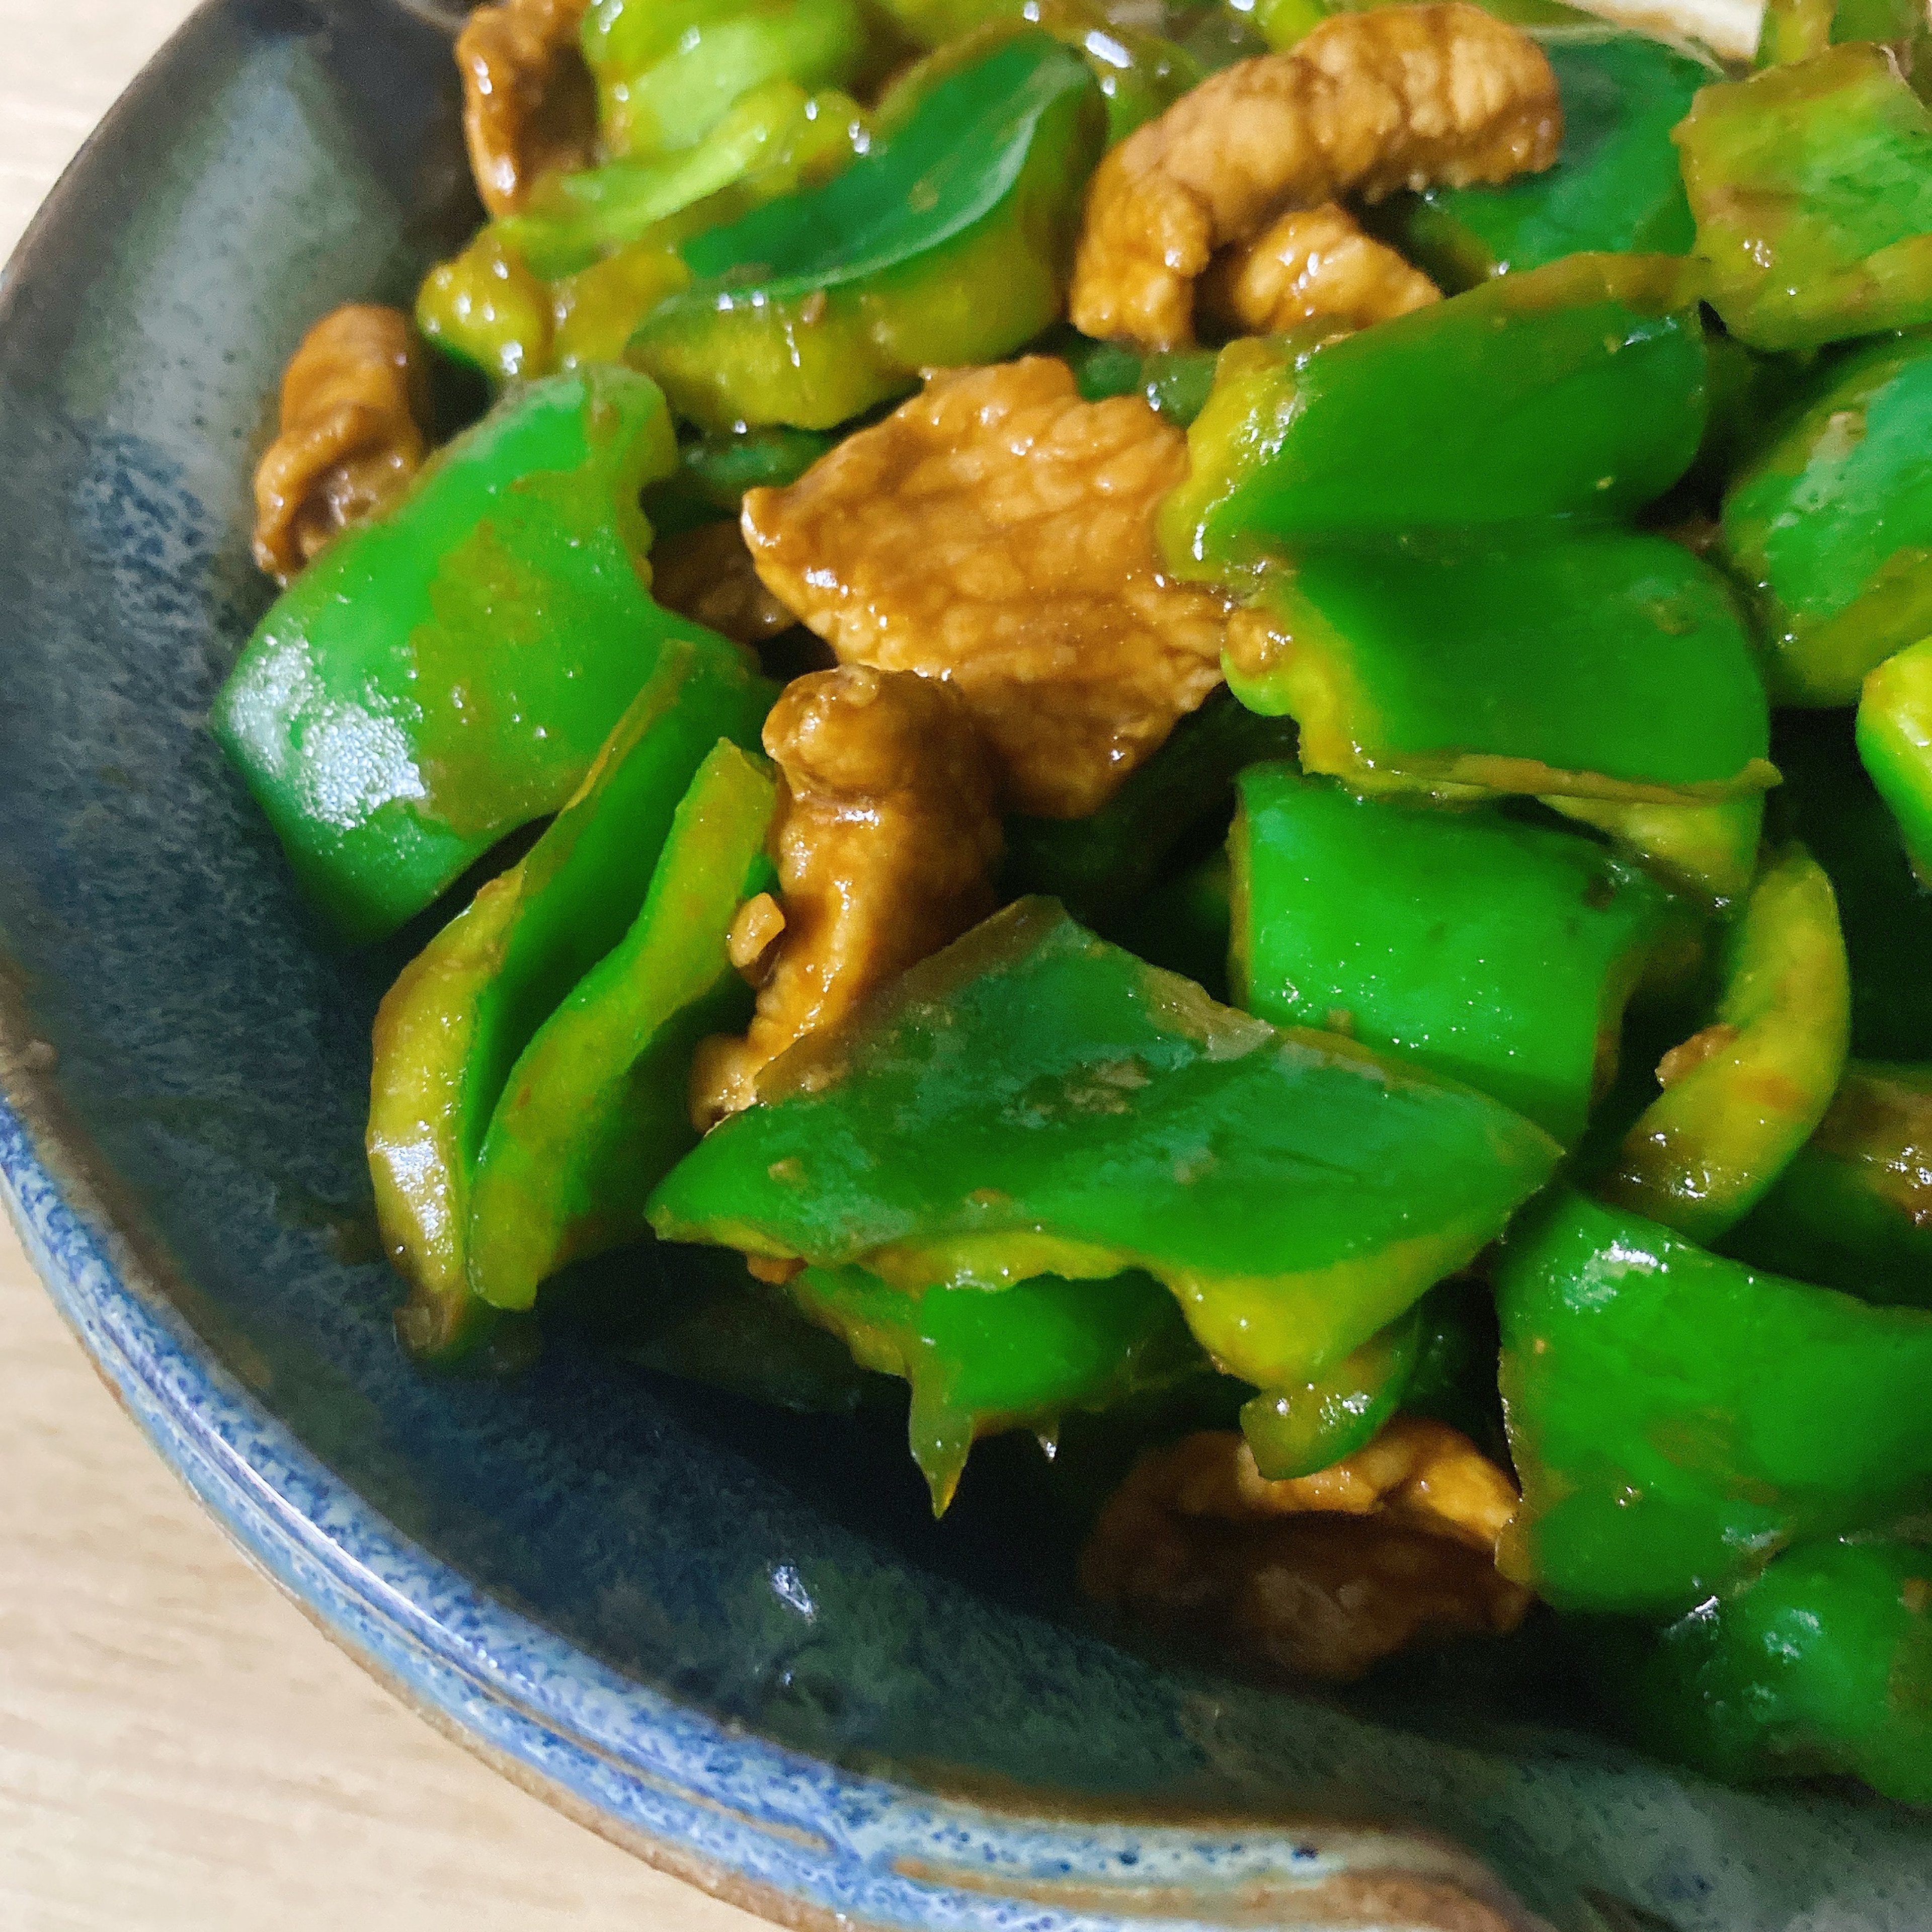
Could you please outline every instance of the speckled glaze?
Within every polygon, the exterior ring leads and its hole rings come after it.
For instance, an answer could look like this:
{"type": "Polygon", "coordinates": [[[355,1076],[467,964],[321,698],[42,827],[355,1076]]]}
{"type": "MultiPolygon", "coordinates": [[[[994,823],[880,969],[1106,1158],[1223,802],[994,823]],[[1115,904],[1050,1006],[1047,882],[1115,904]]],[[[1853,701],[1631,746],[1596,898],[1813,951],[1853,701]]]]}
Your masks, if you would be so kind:
{"type": "Polygon", "coordinates": [[[448,44],[427,1],[215,0],[156,62],[64,181],[7,274],[0,327],[0,1172],[31,1253],[127,1408],[237,1541],[321,1624],[424,1712],[518,1778],[650,1858],[788,1922],[1064,1931],[1186,1925],[1597,1932],[1921,1932],[1932,1922],[1932,1837],[1923,1820],[1838,1794],[1720,1792],[1553,1726],[1450,1669],[1378,1702],[1268,1693],[1108,1642],[1072,1602],[1064,1555],[997,1448],[940,1528],[890,1426],[797,1420],[651,1378],[565,1334],[526,1377],[500,1385],[426,1378],[396,1348],[386,1269],[352,1256],[368,1201],[359,1148],[370,1013],[395,959],[332,954],[307,919],[272,841],[205,734],[209,698],[266,597],[246,557],[247,474],[280,366],[310,318],[345,298],[395,298],[473,215],[460,172],[448,44]]]}

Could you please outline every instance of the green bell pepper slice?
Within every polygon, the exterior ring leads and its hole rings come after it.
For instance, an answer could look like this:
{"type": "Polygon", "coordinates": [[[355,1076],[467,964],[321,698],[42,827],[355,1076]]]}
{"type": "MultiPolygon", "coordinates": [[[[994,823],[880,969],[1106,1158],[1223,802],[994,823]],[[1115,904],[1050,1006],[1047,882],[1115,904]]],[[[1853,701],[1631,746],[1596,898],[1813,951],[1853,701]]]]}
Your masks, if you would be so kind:
{"type": "Polygon", "coordinates": [[[808,91],[850,88],[866,72],[870,61],[870,38],[866,18],[854,0],[604,0],[586,14],[580,44],[598,88],[598,134],[605,152],[612,156],[650,160],[690,148],[704,140],[748,92],[786,81],[808,91]]]}
{"type": "Polygon", "coordinates": [[[1838,1773],[1856,1776],[1880,1793],[1909,1804],[1932,1805],[1932,1550],[1920,1542],[1826,1542],[1789,1551],[1742,1589],[1694,1610],[1652,1639],[1628,1638],[1614,1646],[1602,1675],[1616,1703],[1649,1748],[1732,1784],[1838,1773]]]}
{"type": "Polygon", "coordinates": [[[1932,956],[1932,897],[1916,878],[1896,820],[1870,782],[1854,747],[1852,716],[1846,712],[1780,712],[1774,734],[1774,753],[1786,782],[1770,797],[1772,820],[1780,836],[1801,840],[1823,866],[1833,885],[1848,955],[1852,987],[1852,1052],[1860,1058],[1895,1062],[1932,1060],[1932,1003],[1924,997],[1924,962],[1932,956]]]}
{"type": "Polygon", "coordinates": [[[760,1081],[760,1104],[716,1129],[662,1183],[649,1208],[657,1232],[824,1266],[859,1264],[900,1288],[999,1286],[1046,1273],[1082,1280],[1141,1268],[1174,1292],[1197,1337],[1225,1370],[1261,1387],[1294,1387],[1350,1352],[1480,1250],[1552,1171],[1558,1150],[1545,1134],[1490,1100],[1325,1036],[1280,1032],[1094,937],[1050,899],[1021,900],[882,991],[844,1024],[802,1040],[760,1081]]]}
{"type": "Polygon", "coordinates": [[[1311,1382],[1292,1390],[1264,1391],[1252,1398],[1240,1410],[1240,1423],[1260,1474],[1270,1480],[1298,1478],[1316,1474],[1367,1446],[1394,1416],[1414,1372],[1420,1348],[1421,1315],[1419,1306],[1403,1316],[1311,1382]]]}
{"type": "Polygon", "coordinates": [[[383,1245],[413,1290],[398,1325],[409,1346],[424,1355],[460,1357],[488,1330],[490,1308],[469,1285],[469,1240],[477,1165],[496,1107],[525,1048],[583,976],[622,941],[643,905],[680,801],[720,736],[755,746],[772,692],[735,660],[674,644],[620,718],[578,795],[567,803],[520,863],[489,883],[404,970],[382,1002],[376,1023],[368,1148],[383,1245]]]}
{"type": "Polygon", "coordinates": [[[1804,1538],[1888,1528],[1932,1503],[1932,1433],[1924,1427],[1924,1391],[1932,1373],[1932,1316],[1916,1310],[1874,1307],[1832,1290],[1762,1274],[1702,1250],[1640,1216],[1566,1193],[1511,1232],[1494,1279],[1502,1334],[1502,1387],[1524,1506],[1503,1541],[1502,1567],[1562,1610],[1654,1612],[1686,1609],[1747,1576],[1786,1546],[1804,1538]]]}
{"type": "Polygon", "coordinates": [[[1563,148],[1555,167],[1498,187],[1434,188],[1415,197],[1403,196],[1377,214],[1376,226],[1446,290],[1468,290],[1490,277],[1537,268],[1579,252],[1687,255],[1695,244],[1695,228],[1670,135],[1700,88],[1717,77],[1710,65],[1641,34],[1617,34],[1598,38],[1549,40],[1544,47],[1560,88],[1564,126],[1563,148]]]}
{"type": "Polygon", "coordinates": [[[1663,537],[1618,531],[1515,532],[1310,550],[1262,579],[1256,608],[1236,617],[1225,663],[1231,689],[1250,709],[1299,721],[1302,765],[1363,788],[1454,789],[1682,806],[1748,796],[1772,784],[1768,706],[1748,636],[1726,584],[1696,556],[1663,537]]]}
{"type": "Polygon", "coordinates": [[[1844,1072],[1850,1042],[1850,973],[1830,880],[1810,854],[1794,844],[1772,861],[1753,890],[1730,939],[1724,986],[1713,1030],[1698,1036],[1713,1048],[1651,1103],[1625,1136],[1597,1190],[1607,1201],[1707,1244],[1714,1242],[1766,1195],[1822,1121],[1844,1072]]]}
{"type": "Polygon", "coordinates": [[[1874,1303],[1932,1307],[1932,1066],[1854,1062],[1847,1071],[1819,1128],[1755,1209],[1725,1238],[1724,1252],[1751,1264],[1851,1293],[1874,1303]]]}
{"type": "Polygon", "coordinates": [[[1900,652],[1872,671],[1864,681],[1858,710],[1855,735],[1862,758],[1872,782],[1897,820],[1916,874],[1922,883],[1932,879],[1932,639],[1900,652]]]}
{"type": "Polygon", "coordinates": [[[1159,413],[1181,428],[1190,427],[1204,407],[1214,386],[1219,351],[1198,347],[1147,352],[1131,344],[1101,341],[1084,336],[1068,325],[1052,332],[1038,345],[1039,352],[1058,356],[1072,368],[1082,399],[1093,403],[1125,394],[1138,394],[1159,413]]]}
{"type": "Polygon", "coordinates": [[[718,436],[694,437],[680,444],[678,468],[674,474],[646,488],[642,500],[645,512],[660,538],[720,520],[739,519],[745,493],[754,488],[784,488],[796,481],[836,443],[837,438],[824,433],[780,428],[734,430],[718,436]]]}
{"type": "Polygon", "coordinates": [[[697,283],[647,315],[632,341],[631,359],[661,381],[680,413],[714,430],[739,422],[826,429],[915,388],[922,368],[994,362],[1012,353],[1056,319],[1065,292],[1084,188],[1105,139],[1101,97],[1082,62],[1042,32],[1027,28],[937,82],[908,121],[832,182],[692,238],[682,251],[697,283]]]}
{"type": "Polygon", "coordinates": [[[1035,24],[1083,56],[1106,103],[1107,143],[1111,147],[1156,116],[1205,77],[1209,66],[1200,57],[1162,32],[1162,8],[1150,18],[1144,7],[1097,4],[1096,0],[886,0],[886,11],[917,40],[937,52],[897,79],[880,104],[881,114],[889,124],[960,59],[1022,22],[1035,24]]]}
{"type": "Polygon", "coordinates": [[[661,300],[689,285],[690,274],[676,247],[687,236],[832,177],[863,148],[868,138],[866,116],[847,97],[780,82],[748,92],[696,146],[658,161],[622,160],[541,181],[526,212],[488,224],[460,254],[431,269],[418,292],[415,315],[424,337],[446,353],[496,380],[524,380],[590,362],[618,362],[637,322],[661,300]]]}
{"type": "Polygon", "coordinates": [[[1132,774],[1108,804],[1084,820],[1048,820],[1016,815],[1007,820],[1002,890],[1011,896],[1037,893],[1058,898],[1076,918],[1100,926],[1126,916],[1154,885],[1174,850],[1217,812],[1225,815],[1233,800],[1235,776],[1250,764],[1293,757],[1298,734],[1292,721],[1263,716],[1219,694],[1178,724],[1166,744],[1132,774]]]}
{"type": "Polygon", "coordinates": [[[1732,334],[1754,349],[1796,350],[1932,322],[1932,116],[1878,45],[1840,46],[1797,63],[1704,88],[1675,134],[1697,232],[1698,252],[1712,265],[1709,298],[1732,334]]]}
{"type": "MultiPolygon", "coordinates": [[[[1245,12],[1264,36],[1269,48],[1276,52],[1288,50],[1328,19],[1342,14],[1373,11],[1384,5],[1407,4],[1407,0],[1257,0],[1251,8],[1242,8],[1241,0],[1227,0],[1227,10],[1245,12]]],[[[1595,16],[1556,0],[1478,0],[1484,11],[1508,22],[1529,28],[1556,28],[1600,33],[1602,24],[1595,16]]]]}
{"type": "Polygon", "coordinates": [[[842,1338],[863,1367],[906,1381],[912,1392],[908,1436],[913,1457],[928,1484],[935,1517],[950,1505],[974,1442],[1013,1430],[1051,1430],[1068,1411],[1103,1409],[1141,1392],[1168,1388],[1201,1372],[1205,1364],[1171,1295],[1149,1276],[1130,1273],[1101,1281],[1036,1278],[997,1292],[935,1286],[911,1294],[856,1268],[805,1269],[786,1288],[802,1312],[842,1338]]]}
{"type": "Polygon", "coordinates": [[[1864,677],[1887,657],[1932,633],[1932,338],[1906,338],[1870,344],[1834,363],[1773,441],[1737,475],[1724,496],[1721,554],[1736,576],[1753,586],[1762,616],[1767,676],[1776,703],[1822,707],[1856,704],[1864,677]]]}
{"type": "Polygon", "coordinates": [[[1432,1417],[1463,1432],[1500,1461],[1507,1455],[1496,1390],[1497,1352],[1495,1314],[1486,1288],[1465,1275],[1446,1280],[1430,1292],[1413,1310],[1309,1384],[1290,1391],[1263,1391],[1242,1406],[1239,1420],[1262,1475],[1276,1480],[1312,1475],[1367,1447],[1399,1411],[1432,1417]]]}
{"type": "Polygon", "coordinates": [[[644,1236],[648,1192],[698,1138],[690,1120],[688,1067],[697,1042],[709,1034],[742,1030],[751,1016],[752,994],[728,958],[728,930],[742,901],[776,883],[764,844],[776,800],[776,784],[758,761],[726,739],[710,752],[675,812],[638,914],[622,938],[592,968],[531,1038],[507,1078],[476,1158],[472,1186],[466,1270],[472,1292],[495,1307],[518,1310],[533,1305],[539,1284],[569,1262],[644,1236]]]}
{"type": "Polygon", "coordinates": [[[1214,393],[1189,431],[1191,474],[1163,504],[1159,528],[1168,563],[1178,574],[1217,579],[1251,567],[1280,544],[1515,523],[1559,516],[1612,520],[1667,491],[1694,458],[1706,421],[1708,354],[1696,304],[1702,268],[1672,257],[1595,254],[1490,281],[1466,293],[1312,349],[1298,334],[1278,347],[1249,340],[1224,351],[1214,393]]]}
{"type": "Polygon", "coordinates": [[[1280,765],[1254,765],[1241,773],[1230,848],[1233,871],[1233,983],[1238,1003],[1273,1024],[1335,1030],[1486,1092],[1569,1144],[1587,1125],[1600,1070],[1613,1057],[1624,1006],[1665,914],[1665,894],[1644,874],[1588,839],[1552,827],[1520,823],[1486,809],[1456,813],[1396,799],[1360,798],[1280,765]]]}
{"type": "MultiPolygon", "coordinates": [[[[452,361],[500,386],[521,380],[531,380],[553,372],[556,296],[516,250],[506,245],[492,224],[486,224],[458,254],[433,266],[419,287],[414,308],[416,323],[425,340],[452,361]]],[[[688,278],[674,250],[651,249],[643,271],[653,299],[688,278]]]]}
{"type": "Polygon", "coordinates": [[[424,908],[505,835],[558,808],[577,788],[599,748],[675,637],[692,640],[715,664],[718,678],[743,685],[737,647],[656,605],[648,592],[650,529],[637,506],[640,488],[673,467],[676,450],[662,394],[634,372],[608,368],[530,385],[445,448],[388,514],[339,538],[288,587],[265,616],[214,701],[211,727],[274,826],[302,884],[339,931],[357,940],[381,937],[424,908]]]}
{"type": "Polygon", "coordinates": [[[593,169],[547,177],[534,190],[526,212],[492,222],[489,230],[521,254],[536,274],[554,281],[658,231],[668,247],[688,235],[834,176],[868,145],[868,123],[863,110],[842,92],[780,80],[755,88],[742,96],[697,145],[659,160],[616,160],[593,169]]]}
{"type": "Polygon", "coordinates": [[[1770,0],[1766,6],[1756,64],[1760,68],[1787,65],[1809,58],[1834,46],[1858,42],[1881,43],[1892,50],[1900,70],[1923,94],[1924,80],[1918,70],[1929,26],[1924,8],[1912,0],[1770,0]]]}
{"type": "Polygon", "coordinates": [[[1605,833],[1628,855],[1672,890],[1719,908],[1726,908],[1749,888],[1756,874],[1766,814],[1762,794],[1705,805],[1675,805],[1546,795],[1540,802],[1558,813],[1605,833]]]}

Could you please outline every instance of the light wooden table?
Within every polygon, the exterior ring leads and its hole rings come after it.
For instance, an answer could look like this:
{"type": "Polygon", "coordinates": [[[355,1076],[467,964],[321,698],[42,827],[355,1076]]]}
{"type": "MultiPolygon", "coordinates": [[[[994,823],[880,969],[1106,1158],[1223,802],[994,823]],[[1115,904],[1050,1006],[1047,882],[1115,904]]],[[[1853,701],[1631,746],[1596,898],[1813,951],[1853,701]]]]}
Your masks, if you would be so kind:
{"type": "MultiPolygon", "coordinates": [[[[0,1928],[14,1932],[750,1932],[761,1922],[653,1872],[502,1780],[392,1701],[242,1561],[118,1411],[48,1301],[0,1214],[0,1928]]],[[[92,123],[188,9],[187,0],[0,0],[0,259],[92,123]]]]}

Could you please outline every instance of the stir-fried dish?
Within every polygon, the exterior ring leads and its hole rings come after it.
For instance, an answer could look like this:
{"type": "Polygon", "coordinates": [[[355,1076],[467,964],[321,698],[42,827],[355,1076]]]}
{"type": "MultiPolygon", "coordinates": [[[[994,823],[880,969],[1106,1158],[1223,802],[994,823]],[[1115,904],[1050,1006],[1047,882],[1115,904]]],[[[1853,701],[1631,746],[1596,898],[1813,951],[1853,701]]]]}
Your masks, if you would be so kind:
{"type": "Polygon", "coordinates": [[[1350,1681],[1408,1648],[1552,1630],[1614,1716],[1655,1748],[1731,1778],[1849,1773],[1897,1799],[1932,1804],[1932,71],[1922,8],[1880,0],[1649,8],[1652,38],[1540,0],[1331,8],[1315,0],[499,0],[473,14],[457,46],[483,227],[402,312],[358,304],[322,318],[295,351],[256,482],[258,560],[284,586],[221,692],[213,724],[335,935],[412,952],[376,1017],[368,1151],[406,1345],[433,1365],[488,1365],[594,1258],[656,1250],[645,1358],[773,1401],[836,1408],[903,1383],[911,1451],[943,1513],[980,1438],[1086,1432],[1114,1450],[1077,1566],[1097,1611],[1291,1676],[1350,1681]],[[430,397],[458,369],[494,400],[438,447],[430,397]]]}

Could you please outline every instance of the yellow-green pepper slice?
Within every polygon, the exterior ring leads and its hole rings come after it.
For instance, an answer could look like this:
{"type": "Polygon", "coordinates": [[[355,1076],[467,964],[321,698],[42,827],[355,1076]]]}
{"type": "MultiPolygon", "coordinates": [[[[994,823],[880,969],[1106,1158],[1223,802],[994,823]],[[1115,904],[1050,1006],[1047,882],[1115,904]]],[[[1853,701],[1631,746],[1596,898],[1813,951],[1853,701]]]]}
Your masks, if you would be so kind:
{"type": "Polygon", "coordinates": [[[1298,720],[1302,765],[1359,788],[1455,789],[1682,806],[1748,796],[1772,784],[1768,706],[1747,634],[1724,580],[1682,546],[1648,533],[1564,529],[1417,536],[1384,547],[1338,544],[1304,550],[1260,580],[1255,608],[1236,616],[1225,662],[1231,688],[1250,708],[1298,720]]]}
{"type": "Polygon", "coordinates": [[[1881,46],[1856,43],[1702,90],[1675,134],[1697,230],[1698,252],[1713,266],[1710,299],[1732,334],[1754,348],[1796,350],[1932,322],[1932,117],[1881,46]]]}
{"type": "Polygon", "coordinates": [[[1598,1190],[1605,1199],[1708,1244],[1717,1240],[1767,1193],[1822,1120],[1844,1072],[1850,1041],[1850,985],[1846,953],[1830,880],[1808,851],[1794,844],[1774,859],[1754,888],[1730,939],[1725,982],[1714,1024],[1678,1051],[1682,1068],[1626,1136],[1598,1190]]]}
{"type": "Polygon", "coordinates": [[[868,68],[870,36],[866,18],[855,0],[599,0],[585,14],[580,44],[598,88],[598,135],[608,154],[649,160],[689,148],[705,139],[748,92],[775,82],[790,82],[808,91],[850,88],[868,68]]]}
{"type": "Polygon", "coordinates": [[[691,275],[676,244],[690,234],[830,178],[864,149],[869,139],[866,117],[846,96],[779,81],[748,92],[695,146],[657,161],[622,160],[540,181],[525,212],[488,223],[460,254],[431,269],[418,293],[416,319],[426,339],[495,380],[524,380],[594,362],[618,362],[638,321],[660,301],[688,286],[691,275]]]}
{"type": "Polygon", "coordinates": [[[676,808],[698,767],[722,736],[756,746],[770,689],[736,662],[675,643],[665,647],[656,672],[622,716],[583,785],[519,864],[493,880],[407,967],[382,1001],[376,1022],[368,1148],[383,1245],[413,1291],[398,1320],[399,1332],[416,1352],[448,1358],[464,1354],[488,1332],[491,1310],[469,1286],[469,1238],[476,1166],[496,1104],[524,1048],[583,976],[623,939],[642,905],[676,808]]]}
{"type": "Polygon", "coordinates": [[[1932,639],[1901,651],[1872,671],[1864,681],[1856,718],[1856,742],[1866,770],[1898,824],[1916,873],[1922,884],[1932,880],[1932,639]]]}
{"type": "Polygon", "coordinates": [[[676,810],[640,909],[627,933],[582,979],[522,1050],[495,1106],[472,1178],[467,1272],[472,1292],[492,1306],[512,1310],[531,1306],[540,1284],[568,1262],[646,1234],[644,1202],[653,1186],[696,1140],[688,1098],[689,1063],[697,1042],[709,1034],[741,1030],[749,1018],[752,995],[728,958],[728,928],[742,901],[776,881],[764,845],[777,788],[761,763],[727,739],[711,750],[676,810]]]}
{"type": "Polygon", "coordinates": [[[1562,814],[1606,833],[1634,860],[1672,888],[1721,908],[1747,891],[1756,875],[1766,813],[1765,796],[1760,794],[1710,804],[1678,805],[1550,795],[1540,802],[1562,814]]]}
{"type": "Polygon", "coordinates": [[[1744,1260],[1881,1303],[1932,1306],[1932,1066],[1852,1062],[1819,1128],[1756,1208],[1725,1238],[1724,1251],[1744,1260]]]}
{"type": "Polygon", "coordinates": [[[1420,1348],[1421,1314],[1419,1306],[1389,1326],[1314,1380],[1294,1389],[1263,1391],[1242,1406],[1239,1420],[1260,1474],[1270,1480],[1299,1478],[1319,1472],[1366,1446],[1395,1414],[1416,1366],[1420,1348]]]}
{"type": "Polygon", "coordinates": [[[658,379],[680,413],[713,430],[740,423],[827,429],[916,387],[922,368],[997,362],[1038,334],[1058,316],[1068,279],[1083,190],[1105,140],[1102,98],[1082,60],[1037,28],[1001,37],[986,53],[940,78],[908,119],[833,181],[690,239],[682,252],[697,282],[648,314],[631,343],[630,359],[658,379]]]}
{"type": "Polygon", "coordinates": [[[1198,1340],[1227,1371],[1262,1388],[1309,1382],[1469,1260],[1550,1174],[1558,1150],[1544,1132],[1491,1100],[1327,1035],[1280,1032],[1095,938],[1050,900],[1022,900],[883,990],[844,1024],[800,1042],[760,1080],[760,1103],[714,1130],[660,1185],[649,1210],[657,1232],[828,1267],[857,1264],[900,1288],[1003,1286],[1045,1273],[1090,1279],[1142,1268],[1174,1292],[1198,1340]]]}
{"type": "Polygon", "coordinates": [[[911,1294],[856,1268],[806,1269],[787,1283],[787,1291],[804,1313],[842,1338],[862,1366],[906,1381],[912,1391],[908,1435],[913,1457],[928,1483],[936,1516],[950,1505],[975,1441],[1012,1430],[1052,1430],[1069,1411],[1102,1409],[1140,1392],[1165,1388],[1202,1372],[1205,1364],[1170,1294],[1150,1276],[1132,1273],[1100,1281],[1036,1278],[997,1292],[935,1286],[911,1294]]]}

